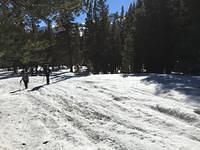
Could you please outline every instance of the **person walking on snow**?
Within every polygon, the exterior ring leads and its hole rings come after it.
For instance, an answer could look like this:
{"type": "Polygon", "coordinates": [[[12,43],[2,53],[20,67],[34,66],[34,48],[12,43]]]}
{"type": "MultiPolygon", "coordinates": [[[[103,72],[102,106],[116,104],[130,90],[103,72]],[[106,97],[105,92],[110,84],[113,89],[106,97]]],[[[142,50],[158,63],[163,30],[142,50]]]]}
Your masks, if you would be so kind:
{"type": "Polygon", "coordinates": [[[48,66],[45,66],[44,69],[44,73],[46,77],[46,80],[48,86],[50,82],[50,75],[51,71],[48,66]]]}
{"type": "Polygon", "coordinates": [[[29,78],[28,72],[25,70],[24,69],[21,73],[22,78],[20,82],[20,84],[23,80],[24,84],[26,90],[28,88],[29,78]]]}

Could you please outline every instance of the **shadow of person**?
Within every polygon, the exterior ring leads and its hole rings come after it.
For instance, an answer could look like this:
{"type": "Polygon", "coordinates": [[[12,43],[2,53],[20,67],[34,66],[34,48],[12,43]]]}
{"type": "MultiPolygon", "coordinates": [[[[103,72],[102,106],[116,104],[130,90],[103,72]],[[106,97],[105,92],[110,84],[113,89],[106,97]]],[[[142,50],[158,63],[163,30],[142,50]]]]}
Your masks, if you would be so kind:
{"type": "Polygon", "coordinates": [[[10,92],[10,94],[14,94],[21,91],[20,89],[15,91],[10,92]]]}
{"type": "Polygon", "coordinates": [[[35,87],[34,88],[29,91],[36,91],[44,87],[46,85],[43,85],[35,87]]]}

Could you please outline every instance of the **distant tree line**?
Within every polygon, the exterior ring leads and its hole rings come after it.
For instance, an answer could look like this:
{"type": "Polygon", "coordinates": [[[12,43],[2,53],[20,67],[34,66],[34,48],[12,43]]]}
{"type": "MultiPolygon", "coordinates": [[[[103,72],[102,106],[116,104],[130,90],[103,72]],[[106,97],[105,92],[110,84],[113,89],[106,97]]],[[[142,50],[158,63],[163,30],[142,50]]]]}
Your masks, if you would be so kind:
{"type": "Polygon", "coordinates": [[[73,65],[87,65],[90,71],[94,73],[115,73],[119,70],[124,73],[138,73],[142,72],[153,73],[162,73],[181,72],[187,74],[200,74],[200,46],[199,42],[200,36],[200,1],[196,0],[138,0],[132,3],[126,13],[123,7],[120,13],[110,14],[106,0],[75,0],[71,1],[67,0],[58,0],[52,1],[44,0],[40,1],[36,0],[2,0],[0,3],[0,63],[1,67],[11,67],[16,69],[18,67],[28,67],[37,68],[38,65],[48,64],[52,66],[59,66],[64,65],[69,66],[71,71],[73,71],[73,65]],[[84,24],[79,24],[74,22],[74,18],[83,11],[87,16],[84,24]],[[44,29],[41,28],[41,24],[45,25],[44,29]]]}

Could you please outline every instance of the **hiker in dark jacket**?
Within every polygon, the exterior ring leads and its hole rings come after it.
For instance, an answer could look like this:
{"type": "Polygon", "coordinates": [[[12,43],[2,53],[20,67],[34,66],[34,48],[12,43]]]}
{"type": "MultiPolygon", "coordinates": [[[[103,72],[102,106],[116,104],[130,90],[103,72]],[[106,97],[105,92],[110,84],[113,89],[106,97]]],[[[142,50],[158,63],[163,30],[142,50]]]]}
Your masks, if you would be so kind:
{"type": "Polygon", "coordinates": [[[29,78],[28,72],[25,70],[24,69],[21,73],[22,78],[20,82],[20,84],[23,80],[24,84],[26,90],[28,88],[29,78]]]}
{"type": "Polygon", "coordinates": [[[51,71],[48,66],[45,66],[44,69],[44,73],[46,77],[46,80],[48,86],[50,82],[50,75],[51,71]]]}

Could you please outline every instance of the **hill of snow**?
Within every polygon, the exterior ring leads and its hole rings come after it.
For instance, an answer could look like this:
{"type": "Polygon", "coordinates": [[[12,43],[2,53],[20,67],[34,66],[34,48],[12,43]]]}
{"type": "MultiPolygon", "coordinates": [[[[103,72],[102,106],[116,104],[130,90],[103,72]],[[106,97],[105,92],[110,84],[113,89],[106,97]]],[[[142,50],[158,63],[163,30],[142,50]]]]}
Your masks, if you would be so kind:
{"type": "Polygon", "coordinates": [[[46,86],[43,76],[31,77],[28,91],[23,89],[22,85],[19,85],[20,77],[11,77],[9,72],[0,72],[0,150],[84,150],[181,150],[199,150],[200,146],[200,77],[164,75],[157,75],[153,74],[149,75],[104,75],[76,76],[63,70],[52,75],[51,80],[51,85],[46,86]]]}

